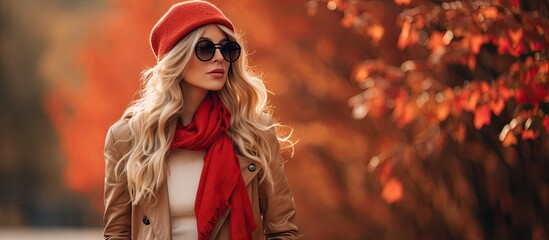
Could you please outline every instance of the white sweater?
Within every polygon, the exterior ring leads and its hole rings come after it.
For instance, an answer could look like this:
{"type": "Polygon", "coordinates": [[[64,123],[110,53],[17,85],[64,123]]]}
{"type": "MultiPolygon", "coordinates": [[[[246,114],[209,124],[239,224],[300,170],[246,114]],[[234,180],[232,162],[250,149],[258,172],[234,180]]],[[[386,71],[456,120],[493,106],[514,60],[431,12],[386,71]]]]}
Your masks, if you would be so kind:
{"type": "Polygon", "coordinates": [[[194,209],[195,200],[199,182],[204,162],[205,151],[194,151],[175,149],[170,152],[167,161],[169,171],[168,180],[168,190],[172,230],[172,236],[173,240],[186,239],[198,239],[197,224],[194,209]]]}

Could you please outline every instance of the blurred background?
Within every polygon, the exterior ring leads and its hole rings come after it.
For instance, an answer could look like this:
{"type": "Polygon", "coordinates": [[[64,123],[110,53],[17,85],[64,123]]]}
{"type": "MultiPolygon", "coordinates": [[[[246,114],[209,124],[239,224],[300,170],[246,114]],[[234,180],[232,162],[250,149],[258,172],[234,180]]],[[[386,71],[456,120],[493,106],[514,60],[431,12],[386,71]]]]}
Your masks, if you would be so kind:
{"type": "MultiPolygon", "coordinates": [[[[274,113],[280,121],[294,129],[293,140],[299,140],[293,159],[286,151],[286,170],[298,208],[297,222],[309,239],[549,239],[549,92],[547,50],[549,43],[548,3],[543,0],[452,1],[394,0],[375,1],[253,0],[223,1],[211,1],[223,10],[246,40],[255,70],[264,75],[274,113]]],[[[156,62],[147,42],[150,30],[159,17],[176,1],[64,0],[0,0],[0,225],[0,239],[46,239],[101,238],[103,202],[102,195],[104,167],[103,145],[107,128],[119,118],[139,87],[139,73],[156,62]]]]}

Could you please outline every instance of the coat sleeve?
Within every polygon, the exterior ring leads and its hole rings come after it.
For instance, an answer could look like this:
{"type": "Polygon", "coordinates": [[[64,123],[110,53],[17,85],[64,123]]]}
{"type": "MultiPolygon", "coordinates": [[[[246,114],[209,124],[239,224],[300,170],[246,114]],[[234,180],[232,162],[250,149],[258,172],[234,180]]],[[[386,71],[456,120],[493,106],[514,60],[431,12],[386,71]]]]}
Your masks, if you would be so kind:
{"type": "Polygon", "coordinates": [[[131,239],[131,207],[130,198],[127,189],[127,180],[123,175],[120,179],[116,179],[115,174],[115,169],[116,165],[120,160],[122,156],[120,149],[120,145],[115,135],[116,131],[116,124],[109,129],[106,137],[104,150],[105,168],[104,202],[105,208],[103,219],[104,221],[104,239],[131,239]]]}
{"type": "Polygon", "coordinates": [[[263,220],[265,235],[265,239],[282,239],[286,240],[295,239],[300,239],[302,235],[295,222],[296,208],[295,204],[286,175],[284,169],[284,163],[280,151],[280,146],[274,131],[269,131],[269,142],[273,150],[270,161],[270,170],[273,178],[274,192],[271,186],[267,181],[263,181],[260,186],[260,204],[263,214],[263,220]]]}

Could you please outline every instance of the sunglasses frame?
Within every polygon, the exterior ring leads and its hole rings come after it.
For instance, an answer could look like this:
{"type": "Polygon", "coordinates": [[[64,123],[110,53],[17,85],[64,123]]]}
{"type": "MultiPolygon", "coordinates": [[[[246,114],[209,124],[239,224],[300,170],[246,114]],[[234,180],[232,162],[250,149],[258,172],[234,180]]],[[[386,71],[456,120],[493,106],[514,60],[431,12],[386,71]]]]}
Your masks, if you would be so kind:
{"type": "Polygon", "coordinates": [[[206,39],[201,39],[203,40],[199,40],[195,46],[195,54],[198,60],[205,62],[210,61],[215,55],[216,50],[219,49],[221,54],[222,55],[224,60],[231,63],[236,61],[239,57],[241,52],[241,48],[239,44],[237,42],[233,41],[227,41],[221,44],[216,44],[210,40],[206,39]],[[214,50],[211,55],[208,59],[204,59],[200,58],[198,51],[198,47],[201,42],[208,42],[214,46],[214,50]],[[229,58],[229,56],[225,56],[225,54],[223,54],[223,48],[229,44],[234,44],[238,50],[238,54],[234,60],[232,62],[229,58]]]}

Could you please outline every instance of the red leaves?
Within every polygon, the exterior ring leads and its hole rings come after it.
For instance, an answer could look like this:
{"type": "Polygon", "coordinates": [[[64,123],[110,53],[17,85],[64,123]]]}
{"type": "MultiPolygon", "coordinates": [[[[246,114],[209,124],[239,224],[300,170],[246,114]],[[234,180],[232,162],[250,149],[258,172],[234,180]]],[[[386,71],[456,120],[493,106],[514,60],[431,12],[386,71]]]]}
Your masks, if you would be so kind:
{"type": "MultiPolygon", "coordinates": [[[[396,70],[397,74],[388,74],[395,68],[379,60],[371,62],[368,67],[362,66],[355,68],[354,78],[364,90],[360,102],[353,104],[353,114],[357,119],[368,115],[378,118],[387,110],[398,127],[404,127],[411,124],[428,122],[437,125],[451,117],[457,117],[464,112],[473,114],[473,120],[470,124],[477,129],[491,125],[492,117],[500,117],[509,105],[513,107],[506,112],[513,114],[516,119],[514,124],[500,134],[500,139],[505,146],[510,146],[518,142],[517,135],[524,139],[533,139],[539,136],[536,131],[544,127],[547,131],[547,112],[539,109],[540,104],[549,102],[549,85],[548,79],[549,64],[545,55],[549,27],[546,20],[538,14],[525,13],[521,12],[519,0],[494,5],[474,6],[464,2],[443,3],[441,8],[423,5],[401,12],[398,21],[401,27],[396,44],[397,49],[422,46],[430,52],[427,61],[417,59],[411,56],[396,70]],[[477,69],[477,60],[501,69],[493,79],[478,79],[476,75],[464,82],[461,86],[449,87],[441,76],[447,73],[443,69],[451,64],[460,64],[466,66],[474,73],[477,69]],[[503,58],[486,59],[486,55],[479,56],[483,45],[492,45],[503,58]],[[544,119],[531,124],[535,128],[525,127],[525,119],[544,119]]],[[[386,29],[381,26],[371,25],[368,34],[374,41],[380,39],[386,29]]],[[[461,126],[454,135],[456,140],[463,141],[466,127],[461,126]]],[[[361,12],[355,8],[350,12],[355,16],[360,16],[361,12]]],[[[398,4],[408,4],[408,1],[394,0],[398,4]]]]}
{"type": "Polygon", "coordinates": [[[541,51],[545,48],[544,47],[543,43],[537,42],[529,42],[529,48],[533,51],[541,51]]]}
{"type": "MultiPolygon", "coordinates": [[[[415,150],[413,156],[407,157],[405,152],[390,160],[395,163],[393,175],[388,167],[380,168],[381,196],[384,201],[390,204],[403,200],[404,188],[411,184],[424,185],[425,181],[416,181],[424,176],[422,172],[414,171],[413,164],[432,166],[429,161],[447,161],[427,149],[454,149],[454,147],[437,147],[432,139],[425,146],[427,154],[421,154],[421,148],[411,139],[425,131],[426,125],[440,128],[445,144],[464,144],[468,152],[473,147],[471,143],[478,140],[478,134],[468,134],[484,127],[482,134],[487,134],[504,124],[499,136],[502,146],[509,147],[521,142],[539,139],[542,134],[549,133],[549,118],[546,111],[548,102],[547,63],[546,52],[549,28],[545,14],[521,12],[519,0],[503,1],[427,1],[406,9],[399,14],[397,34],[396,53],[384,48],[382,54],[367,55],[382,58],[388,56],[390,62],[401,62],[400,73],[389,79],[389,63],[367,68],[357,67],[352,79],[357,81],[363,91],[352,99],[361,99],[354,104],[357,115],[374,117],[376,121],[367,121],[390,129],[388,134],[390,139],[398,142],[400,146],[410,144],[415,150]],[[372,106],[385,109],[387,114],[382,116],[371,115],[372,106]],[[393,129],[385,120],[391,120],[399,129],[393,129]],[[404,173],[414,177],[408,178],[397,178],[404,173]]],[[[438,199],[448,202],[448,195],[453,195],[454,189],[448,194],[438,190],[440,186],[430,186],[424,194],[438,193],[438,199]]],[[[513,153],[525,146],[502,152],[504,160],[510,164],[513,153]]],[[[487,159],[479,159],[479,163],[485,162],[493,172],[500,171],[489,156],[487,159]]],[[[363,12],[351,12],[356,16],[372,16],[371,8],[363,12]]],[[[372,1],[352,1],[365,8],[373,5],[372,1]]],[[[392,26],[384,25],[388,35],[392,26]]],[[[369,165],[369,171],[381,161],[369,165]]],[[[493,138],[481,137],[482,141],[489,141],[493,138]]],[[[404,0],[393,0],[398,4],[403,4],[404,0]]],[[[479,148],[477,152],[492,151],[479,148]]],[[[440,205],[445,208],[454,205],[440,205]]]]}
{"type": "Polygon", "coordinates": [[[539,132],[538,131],[530,130],[524,130],[526,131],[522,132],[521,136],[523,140],[534,140],[539,136],[539,132]]]}
{"type": "Polygon", "coordinates": [[[531,104],[536,109],[541,101],[548,100],[549,94],[549,88],[547,84],[543,84],[538,84],[524,85],[519,89],[518,89],[515,96],[517,103],[522,104],[531,104]]]}
{"type": "Polygon", "coordinates": [[[522,28],[519,28],[515,30],[509,29],[507,31],[510,40],[509,42],[510,44],[508,50],[511,55],[515,57],[518,57],[524,53],[525,49],[523,42],[523,39],[524,33],[522,28]]]}
{"type": "Polygon", "coordinates": [[[514,7],[520,7],[520,0],[509,0],[510,5],[514,7]]]}
{"type": "Polygon", "coordinates": [[[517,117],[519,123],[517,127],[513,127],[514,132],[521,135],[522,140],[535,140],[542,132],[549,133],[547,121],[547,106],[543,111],[540,106],[549,105],[549,83],[547,75],[549,71],[549,64],[546,59],[540,62],[531,57],[527,57],[523,62],[518,62],[514,64],[510,72],[514,74],[514,80],[518,83],[518,87],[515,91],[515,100],[520,107],[517,115],[522,118],[517,117]],[[523,121],[520,119],[527,119],[522,127],[523,121]]]}
{"type": "Polygon", "coordinates": [[[497,38],[493,40],[492,39],[492,43],[497,46],[497,51],[499,55],[502,55],[508,52],[509,52],[510,44],[509,39],[503,36],[501,36],[497,38]]]}
{"type": "MultiPolygon", "coordinates": [[[[529,103],[536,111],[527,114],[523,119],[544,115],[540,110],[536,110],[541,102],[549,102],[549,86],[547,81],[542,82],[546,77],[548,64],[542,64],[537,68],[532,60],[526,62],[526,66],[531,66],[527,72],[521,63],[515,63],[510,66],[509,71],[510,75],[502,75],[495,82],[478,81],[466,82],[463,86],[454,88],[443,87],[436,80],[430,71],[426,71],[428,63],[416,61],[406,61],[399,70],[380,61],[365,61],[355,69],[354,78],[365,91],[351,99],[349,103],[353,108],[353,116],[359,120],[369,115],[375,118],[381,118],[386,111],[392,111],[391,116],[397,126],[401,128],[413,123],[419,118],[421,123],[426,120],[433,124],[438,124],[453,116],[459,116],[464,111],[474,114],[472,124],[476,129],[491,125],[492,117],[499,117],[506,107],[507,100],[514,98],[520,107],[529,103]],[[516,76],[523,76],[518,89],[509,88],[516,85],[516,76]]],[[[540,135],[535,131],[531,131],[526,127],[516,128],[517,124],[501,136],[501,141],[507,146],[517,143],[516,135],[521,135],[522,139],[535,139],[540,135]],[[506,136],[510,133],[514,136],[506,136]]],[[[460,128],[459,136],[464,136],[463,128],[460,128]]],[[[463,137],[455,137],[459,141],[463,141],[463,137]]],[[[537,124],[541,127],[545,125],[537,124]]]]}

